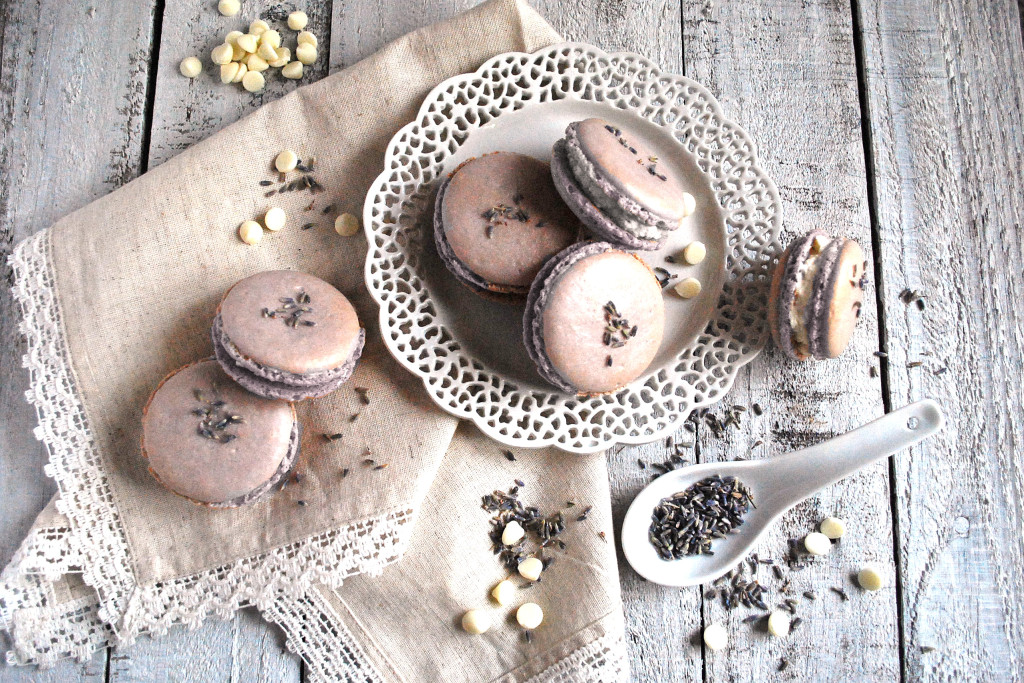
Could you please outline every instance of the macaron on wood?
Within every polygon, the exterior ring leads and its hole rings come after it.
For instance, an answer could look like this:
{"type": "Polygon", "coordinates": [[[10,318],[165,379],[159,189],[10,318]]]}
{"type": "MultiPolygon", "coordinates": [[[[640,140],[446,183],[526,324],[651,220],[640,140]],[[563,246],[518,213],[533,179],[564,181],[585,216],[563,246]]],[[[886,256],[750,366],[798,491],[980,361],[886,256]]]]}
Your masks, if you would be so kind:
{"type": "Polygon", "coordinates": [[[524,316],[524,340],[528,353],[543,378],[564,392],[593,395],[613,392],[634,380],[646,370],[658,351],[664,332],[664,305],[660,284],[651,269],[636,256],[603,242],[585,242],[568,247],[546,263],[531,287],[524,316]]]}
{"type": "Polygon", "coordinates": [[[214,508],[231,508],[254,503],[270,493],[290,472],[299,454],[299,429],[293,405],[285,401],[263,398],[248,392],[229,378],[214,359],[206,359],[176,370],[163,380],[150,397],[143,411],[142,455],[148,460],[150,473],[167,489],[198,504],[214,508]]]}
{"type": "Polygon", "coordinates": [[[548,164],[528,156],[509,152],[495,152],[463,162],[440,186],[435,204],[434,223],[435,244],[442,261],[454,276],[473,291],[493,299],[514,300],[524,297],[543,262],[577,240],[581,227],[578,220],[560,199],[553,185],[548,164]]]}
{"type": "Polygon", "coordinates": [[[629,249],[654,250],[661,247],[670,233],[680,227],[682,220],[694,211],[694,200],[675,175],[641,139],[602,119],[593,118],[568,124],[565,137],[554,144],[551,166],[555,187],[572,210],[596,237],[629,249]]]}
{"type": "Polygon", "coordinates": [[[365,332],[360,326],[356,311],[346,297],[327,282],[308,274],[292,271],[266,271],[241,280],[228,291],[218,309],[211,331],[216,357],[227,374],[246,389],[260,396],[294,401],[325,396],[334,391],[350,378],[363,348],[365,332]]]}
{"type": "Polygon", "coordinates": [[[769,322],[776,345],[789,356],[799,360],[835,358],[842,354],[849,342],[861,314],[867,263],[862,249],[855,241],[843,238],[834,238],[819,230],[813,230],[792,243],[781,256],[774,273],[770,295],[769,322]]]}

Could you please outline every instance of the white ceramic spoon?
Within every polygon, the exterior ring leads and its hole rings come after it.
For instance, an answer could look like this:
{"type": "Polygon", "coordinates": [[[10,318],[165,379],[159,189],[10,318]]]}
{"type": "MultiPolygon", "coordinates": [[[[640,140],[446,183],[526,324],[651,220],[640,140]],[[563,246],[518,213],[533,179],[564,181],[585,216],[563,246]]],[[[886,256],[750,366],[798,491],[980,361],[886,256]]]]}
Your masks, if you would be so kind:
{"type": "Polygon", "coordinates": [[[709,582],[726,573],[747,556],[767,529],[786,511],[824,487],[876,461],[919,442],[940,430],[945,421],[939,405],[931,400],[923,400],[894,411],[858,429],[805,449],[768,459],[699,464],[674,470],[656,479],[637,495],[626,514],[620,536],[624,554],[628,562],[641,576],[655,583],[670,586],[686,586],[709,582]],[[696,555],[668,561],[661,559],[648,539],[652,511],[661,500],[685,489],[697,481],[713,474],[734,476],[751,490],[757,509],[751,508],[735,532],[712,542],[713,555],[696,555]]]}

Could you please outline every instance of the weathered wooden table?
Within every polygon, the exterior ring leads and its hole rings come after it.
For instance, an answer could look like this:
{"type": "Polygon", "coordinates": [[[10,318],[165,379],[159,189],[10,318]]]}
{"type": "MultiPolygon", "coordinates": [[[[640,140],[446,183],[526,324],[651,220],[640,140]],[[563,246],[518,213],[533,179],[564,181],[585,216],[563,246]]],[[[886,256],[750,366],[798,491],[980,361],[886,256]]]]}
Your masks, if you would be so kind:
{"type": "MultiPolygon", "coordinates": [[[[818,600],[801,604],[802,626],[783,642],[751,628],[694,589],[665,589],[643,582],[622,562],[622,587],[635,680],[1024,680],[1024,393],[1022,389],[1024,269],[1024,195],[1019,184],[1024,157],[1024,63],[1020,7],[1010,0],[538,0],[535,5],[564,36],[615,50],[633,50],[704,83],[759,145],[762,164],[778,184],[784,206],[786,240],[815,226],[856,238],[872,254],[873,276],[858,335],[843,359],[819,364],[794,364],[770,349],[742,372],[726,402],[764,407],[721,439],[701,430],[694,449],[701,460],[770,455],[822,440],[917,398],[934,397],[947,409],[948,428],[935,440],[852,477],[792,511],[762,549],[762,555],[781,556],[788,537],[801,535],[829,513],[848,519],[851,530],[838,555],[798,573],[793,585],[817,590],[818,600]],[[846,575],[862,561],[878,562],[896,581],[878,594],[859,593],[846,575]],[[726,652],[703,652],[695,639],[703,624],[729,619],[734,645],[726,652]],[[926,295],[924,311],[900,298],[907,288],[926,295]],[[853,595],[844,603],[827,588],[844,584],[853,595]]],[[[0,116],[4,129],[0,152],[0,253],[60,217],[128,181],[293,86],[277,83],[260,97],[224,87],[214,99],[193,97],[177,63],[191,53],[205,57],[227,29],[212,0],[8,0],[0,5],[0,116]]],[[[86,664],[66,663],[46,673],[0,666],[0,681],[288,681],[303,678],[302,662],[283,651],[283,636],[249,610],[228,621],[97,654],[86,664]]],[[[13,303],[5,286],[0,293],[0,557],[5,564],[55,488],[41,473],[46,454],[32,434],[36,416],[22,398],[28,383],[13,303]]],[[[405,32],[462,10],[474,1],[308,0],[304,7],[328,57],[313,69],[317,78],[353,63],[405,32]]],[[[664,461],[668,448],[659,444],[609,453],[616,517],[650,476],[635,461],[664,461]]],[[[255,16],[294,5],[242,0],[245,21],[255,16]]]]}

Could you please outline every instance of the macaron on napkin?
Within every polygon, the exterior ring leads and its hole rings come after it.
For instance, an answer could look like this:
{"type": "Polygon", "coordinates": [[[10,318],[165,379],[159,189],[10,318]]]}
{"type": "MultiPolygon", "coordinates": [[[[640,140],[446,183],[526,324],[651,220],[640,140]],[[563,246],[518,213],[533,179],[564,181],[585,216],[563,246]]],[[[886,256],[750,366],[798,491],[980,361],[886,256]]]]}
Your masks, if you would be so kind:
{"type": "MultiPolygon", "coordinates": [[[[178,623],[193,625],[253,603],[283,625],[321,679],[346,680],[349,670],[318,668],[331,652],[363,651],[381,680],[408,679],[419,667],[456,667],[441,657],[472,659],[465,671],[474,679],[552,678],[575,667],[573,654],[599,640],[607,661],[621,660],[621,613],[613,547],[594,532],[575,543],[592,599],[577,601],[567,592],[549,598],[566,604],[526,648],[512,628],[477,642],[459,630],[453,609],[488,596],[435,575],[437,562],[451,570],[479,567],[488,581],[500,566],[494,556],[478,557],[479,532],[446,527],[437,515],[466,515],[466,524],[487,524],[479,496],[510,485],[511,466],[542,495],[563,496],[558,485],[578,482],[610,538],[604,459],[524,452],[514,463],[503,458],[499,446],[477,435],[452,438],[458,422],[431,404],[422,386],[386,353],[376,322],[378,313],[363,284],[364,238],[342,238],[326,225],[309,230],[283,230],[254,248],[238,241],[236,226],[268,209],[258,168],[285,148],[316,160],[317,207],[359,213],[367,188],[380,170],[386,145],[434,85],[505,51],[532,51],[561,39],[531,8],[516,0],[491,0],[451,20],[413,32],[342,72],[290,93],[18,245],[13,255],[14,294],[22,309],[32,387],[27,394],[39,413],[38,435],[51,454],[46,473],[58,483],[59,501],[39,521],[0,584],[0,625],[14,636],[13,662],[42,662],[85,653],[109,640],[128,644],[140,633],[157,634],[178,623]],[[222,509],[204,508],[166,490],[149,474],[140,446],[142,414],[150,393],[171,371],[214,354],[209,331],[224,292],[240,279],[268,270],[301,270],[329,282],[350,300],[366,330],[365,347],[353,377],[334,394],[295,404],[301,442],[295,476],[284,489],[246,507],[222,509]],[[416,618],[394,620],[370,634],[355,629],[356,620],[373,620],[382,598],[420,590],[416,618]],[[435,562],[400,559],[415,539],[430,538],[435,562]],[[440,646],[423,636],[429,615],[440,646]],[[310,612],[311,601],[331,605],[323,614],[310,612]]],[[[301,216],[310,195],[298,192],[275,199],[290,215],[301,216]]],[[[617,665],[587,680],[620,678],[617,665]]]]}

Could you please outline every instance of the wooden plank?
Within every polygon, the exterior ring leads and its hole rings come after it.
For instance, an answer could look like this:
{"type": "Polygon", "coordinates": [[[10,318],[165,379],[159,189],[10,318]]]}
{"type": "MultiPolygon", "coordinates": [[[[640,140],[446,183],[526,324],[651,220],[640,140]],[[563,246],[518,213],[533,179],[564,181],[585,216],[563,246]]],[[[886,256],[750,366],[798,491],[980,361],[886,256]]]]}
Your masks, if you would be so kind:
{"type": "Polygon", "coordinates": [[[878,224],[890,401],[895,405],[928,396],[943,404],[948,422],[945,432],[895,462],[905,653],[904,680],[1022,680],[1024,637],[1024,549],[1020,541],[1024,487],[1021,370],[1024,322],[1018,303],[1024,293],[1024,243],[1020,234],[1024,218],[1020,171],[1024,157],[1024,57],[1017,4],[1011,0],[956,3],[866,0],[859,7],[878,224]],[[927,295],[925,310],[906,304],[900,294],[908,288],[927,295]]]}
{"type": "MultiPolygon", "coordinates": [[[[14,244],[70,212],[116,188],[137,175],[141,164],[154,2],[98,3],[87,0],[37,0],[0,5],[0,117],[5,133],[0,140],[0,163],[6,178],[0,189],[0,260],[4,283],[10,283],[11,271],[5,260],[14,244]]],[[[0,561],[5,565],[56,488],[41,472],[47,456],[41,444],[32,436],[37,417],[24,398],[29,374],[20,365],[25,346],[15,324],[18,317],[7,285],[0,287],[0,519],[0,561]]],[[[46,672],[0,665],[0,681],[43,680],[48,681],[105,680],[107,653],[100,652],[84,664],[63,663],[46,672]]]]}
{"type": "MultiPolygon", "coordinates": [[[[633,682],[699,680],[703,677],[700,650],[687,644],[689,638],[700,635],[700,591],[664,588],[645,581],[627,565],[619,547],[619,569],[633,682]]],[[[679,1],[660,2],[587,0],[583,2],[565,3],[554,0],[542,0],[532,4],[567,39],[591,43],[609,51],[626,51],[644,54],[672,73],[683,73],[683,57],[679,1]]],[[[614,525],[617,538],[626,511],[635,496],[651,479],[652,469],[642,470],[636,460],[652,463],[668,460],[670,450],[663,441],[643,446],[613,449],[609,454],[608,463],[614,525]]]]}
{"type": "Polygon", "coordinates": [[[284,635],[280,630],[267,624],[253,608],[238,612],[228,621],[211,620],[193,632],[180,627],[156,638],[142,637],[130,649],[115,648],[110,659],[109,682],[162,683],[166,681],[234,681],[275,683],[299,680],[299,660],[285,650],[284,635]]]}
{"type": "Polygon", "coordinates": [[[223,17],[216,10],[216,3],[205,0],[190,0],[186,2],[168,2],[164,11],[157,78],[153,106],[154,113],[149,154],[151,168],[159,164],[259,107],[302,85],[322,78],[328,72],[331,16],[331,0],[309,0],[303,2],[242,3],[242,10],[234,17],[223,17]],[[261,17],[282,33],[285,45],[294,53],[296,32],[289,29],[283,18],[294,9],[302,9],[310,17],[307,29],[317,35],[320,43],[318,61],[307,68],[301,82],[284,79],[277,68],[266,71],[267,87],[256,95],[245,91],[240,84],[224,84],[220,82],[219,67],[211,63],[210,53],[231,29],[246,32],[251,21],[261,17]],[[203,63],[204,71],[197,79],[184,79],[179,72],[179,61],[188,56],[198,56],[203,63]],[[263,5],[258,14],[253,7],[263,5]]]}
{"type": "MultiPolygon", "coordinates": [[[[741,3],[684,1],[684,45],[688,75],[708,86],[719,100],[726,115],[745,128],[758,145],[760,162],[778,186],[783,201],[784,243],[815,227],[858,240],[871,260],[871,235],[850,5],[846,2],[808,2],[796,0],[759,0],[741,3]]],[[[898,619],[895,588],[869,595],[852,586],[849,575],[863,562],[877,563],[890,579],[894,574],[890,497],[886,463],[880,463],[825,490],[788,512],[757,550],[762,558],[782,559],[789,538],[801,538],[831,514],[849,520],[849,535],[827,556],[798,571],[785,570],[792,582],[791,595],[785,595],[769,567],[760,567],[758,578],[769,590],[768,607],[774,609],[784,597],[794,597],[802,624],[786,640],[770,637],[762,624],[742,624],[744,617],[764,612],[740,607],[728,613],[719,600],[706,599],[703,606],[704,622],[725,624],[733,640],[729,651],[704,653],[708,680],[897,680],[899,673],[898,619]],[[852,599],[845,603],[828,588],[843,587],[852,599]],[[807,589],[818,595],[815,601],[801,596],[807,589]],[[782,657],[789,665],[780,673],[782,657]]],[[[841,358],[825,362],[793,363],[772,347],[740,374],[732,393],[711,412],[723,418],[726,404],[761,405],[764,414],[743,413],[743,424],[718,438],[703,428],[698,444],[702,461],[727,460],[737,457],[767,457],[816,443],[875,418],[884,412],[880,381],[868,375],[868,364],[879,341],[874,284],[869,282],[860,323],[849,348],[841,358]]]]}

